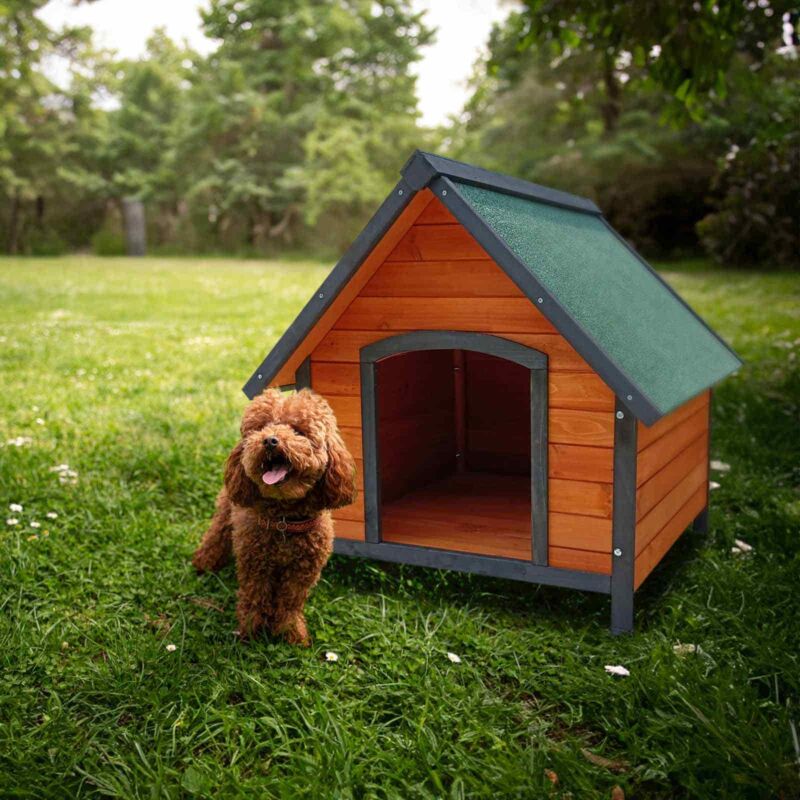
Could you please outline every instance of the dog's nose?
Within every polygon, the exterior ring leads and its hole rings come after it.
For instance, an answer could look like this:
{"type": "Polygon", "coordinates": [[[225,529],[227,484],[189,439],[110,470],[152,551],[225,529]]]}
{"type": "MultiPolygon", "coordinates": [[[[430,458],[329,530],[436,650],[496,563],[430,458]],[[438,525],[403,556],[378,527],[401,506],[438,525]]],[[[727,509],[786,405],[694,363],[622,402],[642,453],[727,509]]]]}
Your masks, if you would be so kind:
{"type": "Polygon", "coordinates": [[[274,436],[266,437],[263,442],[264,446],[268,448],[272,448],[276,447],[279,443],[278,437],[274,436]]]}

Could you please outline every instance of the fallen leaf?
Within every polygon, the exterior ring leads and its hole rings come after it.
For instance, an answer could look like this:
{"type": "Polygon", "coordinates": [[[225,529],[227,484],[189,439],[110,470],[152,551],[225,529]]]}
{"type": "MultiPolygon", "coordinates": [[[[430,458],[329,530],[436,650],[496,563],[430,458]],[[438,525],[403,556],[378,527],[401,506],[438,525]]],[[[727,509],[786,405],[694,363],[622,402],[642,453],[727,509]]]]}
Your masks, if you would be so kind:
{"type": "Polygon", "coordinates": [[[709,489],[713,491],[719,488],[722,485],[715,481],[710,481],[709,484],[709,489]]]}
{"type": "Polygon", "coordinates": [[[546,778],[553,786],[557,786],[559,782],[559,778],[557,773],[553,770],[545,769],[544,772],[546,778]]]}
{"type": "Polygon", "coordinates": [[[723,462],[719,460],[712,460],[710,463],[710,469],[720,472],[725,473],[729,472],[731,468],[730,464],[723,462]]]}
{"type": "Polygon", "coordinates": [[[461,658],[456,654],[451,652],[447,652],[447,658],[453,663],[457,663],[455,664],[461,663],[461,658]]]}
{"type": "Polygon", "coordinates": [[[673,646],[673,650],[677,655],[682,656],[693,654],[703,654],[701,648],[697,645],[689,643],[679,643],[673,646]]]}
{"type": "Polygon", "coordinates": [[[190,597],[189,602],[203,608],[214,610],[220,613],[224,613],[226,609],[215,602],[207,598],[197,597],[190,597]]]}
{"type": "Polygon", "coordinates": [[[751,552],[754,548],[752,546],[740,539],[736,539],[735,544],[742,552],[747,553],[751,552]]]}
{"type": "Polygon", "coordinates": [[[582,748],[581,753],[588,761],[596,766],[615,772],[625,772],[628,768],[627,762],[612,760],[591,752],[586,748],[582,748]]]}
{"type": "Polygon", "coordinates": [[[611,796],[611,800],[625,800],[625,794],[622,788],[617,785],[612,788],[611,796]]]}

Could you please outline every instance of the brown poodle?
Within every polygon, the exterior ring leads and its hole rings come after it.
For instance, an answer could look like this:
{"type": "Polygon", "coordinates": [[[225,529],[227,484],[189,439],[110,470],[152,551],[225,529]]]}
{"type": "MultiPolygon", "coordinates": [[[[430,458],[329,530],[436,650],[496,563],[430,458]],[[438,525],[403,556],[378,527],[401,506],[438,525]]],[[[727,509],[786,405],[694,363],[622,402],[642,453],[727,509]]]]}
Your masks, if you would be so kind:
{"type": "Polygon", "coordinates": [[[219,570],[235,554],[239,586],[237,610],[241,636],[250,636],[265,628],[274,635],[282,635],[291,643],[310,645],[304,614],[305,602],[333,550],[333,524],[329,510],[351,504],[355,498],[355,462],[342,441],[333,411],[324,399],[308,389],[285,394],[274,388],[255,398],[245,410],[241,424],[241,438],[227,460],[223,487],[218,496],[214,518],[192,560],[198,572],[219,570]]]}

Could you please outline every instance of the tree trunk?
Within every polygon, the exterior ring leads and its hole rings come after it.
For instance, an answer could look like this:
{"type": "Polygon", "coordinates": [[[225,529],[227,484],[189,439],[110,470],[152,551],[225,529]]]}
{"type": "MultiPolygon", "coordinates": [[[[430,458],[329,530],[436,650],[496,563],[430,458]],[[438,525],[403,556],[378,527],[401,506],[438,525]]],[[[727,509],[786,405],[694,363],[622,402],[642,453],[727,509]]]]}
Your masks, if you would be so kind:
{"type": "Polygon", "coordinates": [[[7,253],[11,255],[17,254],[18,248],[20,213],[20,202],[19,193],[16,191],[12,199],[7,240],[7,253]]]}
{"type": "Polygon", "coordinates": [[[123,215],[128,256],[144,256],[146,252],[146,226],[144,205],[141,200],[125,198],[122,202],[123,215]]]}
{"type": "Polygon", "coordinates": [[[605,135],[609,136],[616,130],[621,112],[621,89],[614,72],[614,57],[606,53],[605,57],[603,78],[605,89],[605,100],[601,106],[601,111],[605,135]]]}

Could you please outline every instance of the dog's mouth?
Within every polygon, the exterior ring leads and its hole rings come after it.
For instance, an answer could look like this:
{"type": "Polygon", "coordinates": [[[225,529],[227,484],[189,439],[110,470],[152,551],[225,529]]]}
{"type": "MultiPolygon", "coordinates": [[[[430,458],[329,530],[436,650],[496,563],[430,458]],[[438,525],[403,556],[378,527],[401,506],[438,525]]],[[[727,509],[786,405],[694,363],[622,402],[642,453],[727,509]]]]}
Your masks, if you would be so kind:
{"type": "Polygon", "coordinates": [[[291,470],[291,466],[284,456],[276,454],[263,464],[264,471],[262,475],[262,480],[264,484],[272,486],[278,485],[286,480],[291,470]]]}

